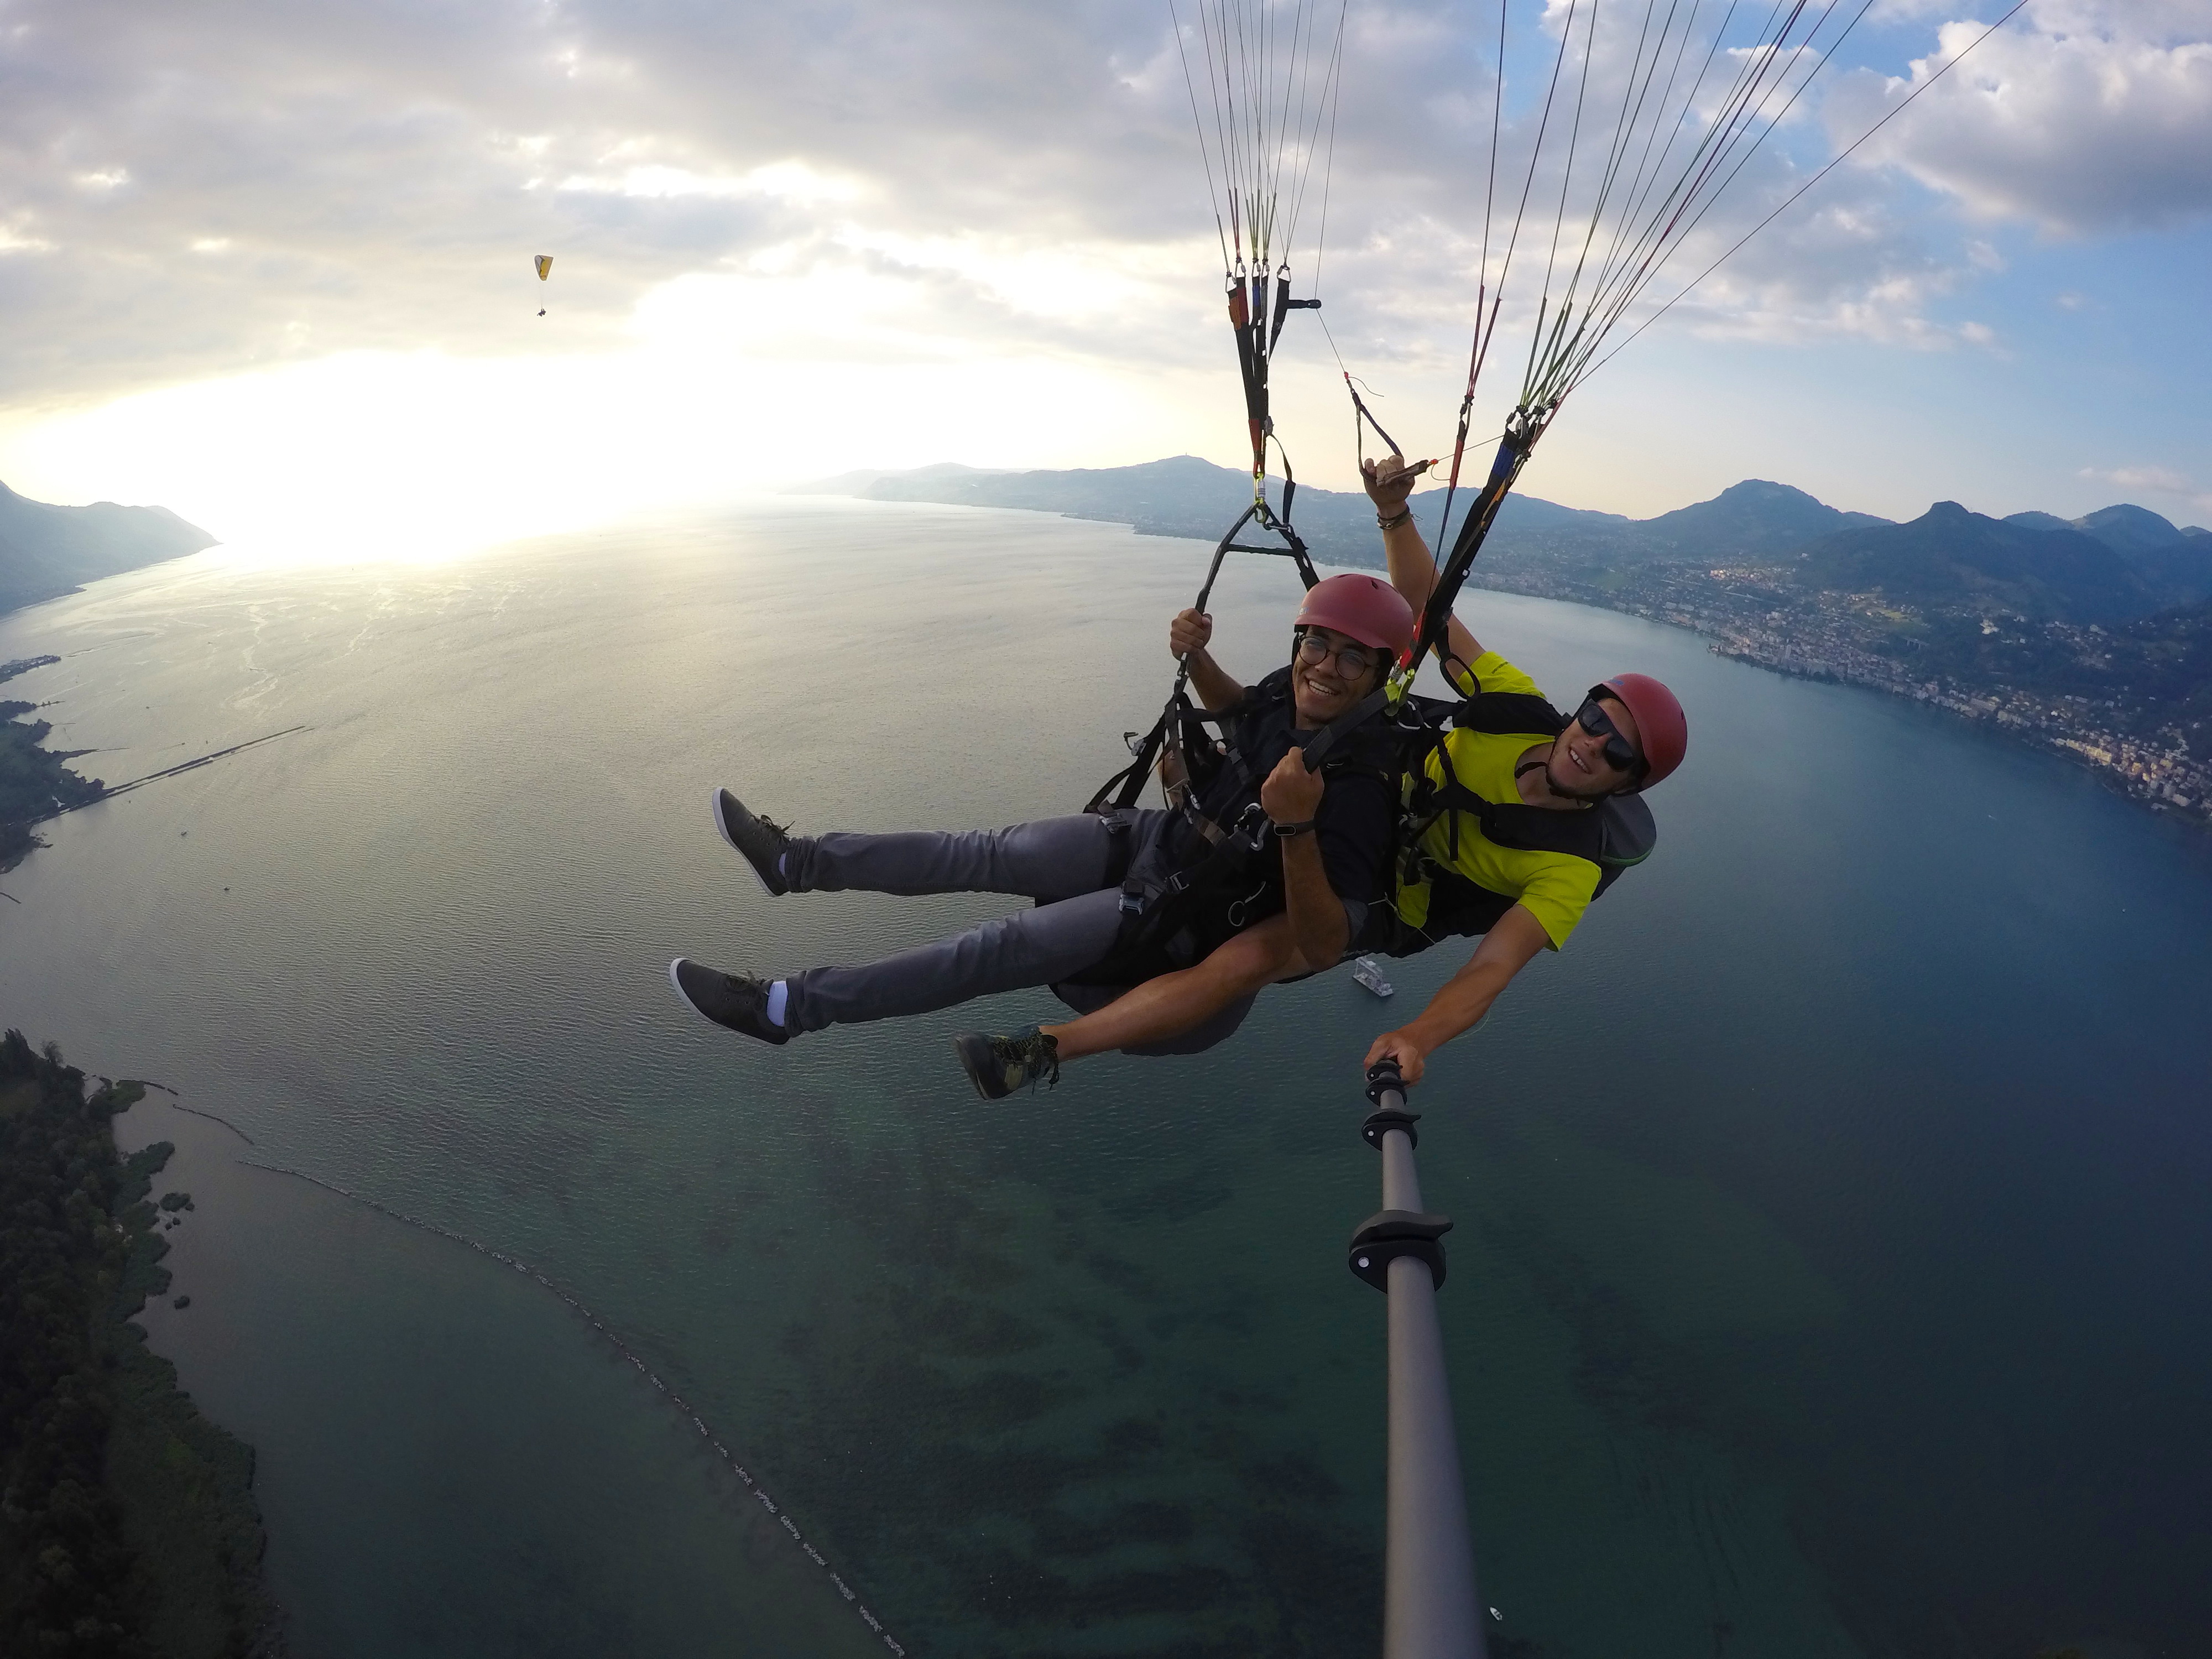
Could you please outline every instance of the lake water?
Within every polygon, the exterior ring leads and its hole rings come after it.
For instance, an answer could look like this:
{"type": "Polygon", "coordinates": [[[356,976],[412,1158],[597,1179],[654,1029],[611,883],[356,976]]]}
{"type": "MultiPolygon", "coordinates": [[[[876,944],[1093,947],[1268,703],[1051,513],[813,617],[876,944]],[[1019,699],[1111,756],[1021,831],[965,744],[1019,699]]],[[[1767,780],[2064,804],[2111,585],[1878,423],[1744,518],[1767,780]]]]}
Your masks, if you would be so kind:
{"type": "MultiPolygon", "coordinates": [[[[179,1144],[168,1185],[196,1194],[170,1262],[192,1304],[147,1320],[206,1409],[258,1447],[273,1587],[314,1656],[884,1652],[860,1607],[915,1655],[1344,1655],[1378,1645],[1384,1304],[1344,1268],[1343,1242],[1378,1197],[1358,1066],[1370,1036],[1416,1007],[1464,955],[1402,962],[1387,1010],[1339,975],[1270,993],[1234,1042],[1196,1060],[1085,1061],[1053,1093],[987,1106],[968,1091],[947,1039],[1050,1016],[1043,992],[765,1048],[705,1026],[667,991],[672,954],[763,969],[872,956],[995,912],[1001,899],[763,895],[706,817],[716,783],[806,830],[1000,823],[1079,805],[1166,690],[1165,617],[1196,588],[1206,549],[1034,515],[796,499],[722,517],[544,542],[447,564],[256,573],[204,554],[0,620],[0,657],[64,654],[15,684],[110,782],[296,724],[309,729],[70,817],[2,886],[0,1016],[97,1073],[155,1078],[240,1134],[151,1097],[121,1133],[179,1144]]],[[[1498,1656],[2019,1656],[2072,1644],[2097,1659],[2212,1651],[2212,1093],[2201,1036],[2212,961],[2212,856],[2074,771],[1902,704],[1715,659],[1689,635],[1574,606],[1480,593],[1462,612],[1562,700],[1623,665],[1662,674],[1692,711],[1692,761],[1655,798],[1662,843],[1420,1088],[1424,1191],[1458,1220],[1443,1313],[1498,1656]]],[[[1296,581],[1278,560],[1232,565],[1215,600],[1219,655],[1254,676],[1280,657],[1296,581]]]]}

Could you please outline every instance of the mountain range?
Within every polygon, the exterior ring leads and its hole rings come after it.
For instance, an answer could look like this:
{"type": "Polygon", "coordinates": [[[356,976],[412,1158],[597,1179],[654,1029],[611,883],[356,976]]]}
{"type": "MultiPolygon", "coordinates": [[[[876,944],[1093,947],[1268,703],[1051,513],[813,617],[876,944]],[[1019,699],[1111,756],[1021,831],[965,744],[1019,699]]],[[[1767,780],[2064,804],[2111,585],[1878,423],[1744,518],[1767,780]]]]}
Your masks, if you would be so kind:
{"type": "Polygon", "coordinates": [[[105,501],[82,507],[54,506],[29,500],[0,483],[0,611],[64,594],[90,580],[195,552],[216,544],[218,539],[163,507],[126,506],[105,501]]]}
{"type": "MultiPolygon", "coordinates": [[[[2035,511],[1994,520],[1947,501],[1905,524],[1836,508],[1784,483],[1746,479],[1706,501],[1644,520],[1566,507],[1517,494],[1506,499],[1477,569],[1510,580],[1540,568],[1565,580],[1601,584],[1609,574],[1643,565],[1753,565],[1794,587],[1869,595],[1942,614],[1987,608],[2029,619],[2110,623],[2212,598],[2212,531],[2177,526],[2142,507],[2118,504],[2071,520],[2035,511]]],[[[1186,455],[1123,468],[1000,472],[948,464],[902,471],[855,471],[804,486],[795,492],[1031,510],[1130,524],[1140,533],[1215,540],[1249,499],[1249,476],[1186,455]]],[[[1382,561],[1372,509],[1364,494],[1299,488],[1291,517],[1318,559],[1376,568],[1382,561]]],[[[1413,498],[1416,512],[1432,532],[1444,492],[1431,489],[1413,498]]]]}

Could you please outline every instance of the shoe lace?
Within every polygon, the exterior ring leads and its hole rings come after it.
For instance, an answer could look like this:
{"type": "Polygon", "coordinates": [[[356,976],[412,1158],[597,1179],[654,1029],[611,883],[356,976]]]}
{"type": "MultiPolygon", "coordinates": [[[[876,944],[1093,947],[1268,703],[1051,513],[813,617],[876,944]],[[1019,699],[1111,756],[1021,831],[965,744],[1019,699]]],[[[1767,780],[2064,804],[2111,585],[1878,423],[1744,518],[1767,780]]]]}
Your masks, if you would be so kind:
{"type": "Polygon", "coordinates": [[[1011,1066],[1019,1066],[1024,1085],[1033,1090],[1040,1085],[1047,1089],[1056,1087],[1060,1069],[1056,1039],[1038,1031],[1029,1031],[1011,1038],[994,1038],[994,1046],[1001,1061],[1011,1066]]]}

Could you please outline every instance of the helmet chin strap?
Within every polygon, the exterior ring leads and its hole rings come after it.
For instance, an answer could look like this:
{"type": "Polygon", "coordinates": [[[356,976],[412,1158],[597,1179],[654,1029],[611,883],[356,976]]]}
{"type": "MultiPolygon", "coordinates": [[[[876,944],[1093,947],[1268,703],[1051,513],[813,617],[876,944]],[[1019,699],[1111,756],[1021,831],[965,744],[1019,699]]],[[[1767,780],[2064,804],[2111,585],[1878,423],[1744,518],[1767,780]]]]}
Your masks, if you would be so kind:
{"type": "Polygon", "coordinates": [[[1549,754],[1545,758],[1524,761],[1516,767],[1514,775],[1516,780],[1532,771],[1544,771],[1547,789],[1556,797],[1577,802],[1583,807],[1593,806],[1616,792],[1609,790],[1595,796],[1585,795],[1559,788],[1551,779],[1548,770],[1549,754]]]}

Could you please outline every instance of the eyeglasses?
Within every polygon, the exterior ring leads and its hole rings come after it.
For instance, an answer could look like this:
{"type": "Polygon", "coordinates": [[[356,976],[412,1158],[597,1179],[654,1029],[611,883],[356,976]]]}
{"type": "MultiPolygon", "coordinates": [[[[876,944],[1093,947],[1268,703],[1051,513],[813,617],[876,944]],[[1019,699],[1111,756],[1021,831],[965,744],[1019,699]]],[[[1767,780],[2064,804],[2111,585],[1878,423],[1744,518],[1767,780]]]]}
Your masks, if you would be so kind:
{"type": "Polygon", "coordinates": [[[1297,636],[1297,653],[1299,660],[1310,666],[1318,666],[1334,658],[1340,672],[1348,678],[1357,678],[1364,675],[1379,659],[1368,649],[1353,644],[1333,649],[1324,637],[1311,631],[1299,630],[1297,636]]]}
{"type": "Polygon", "coordinates": [[[1626,773],[1640,770],[1644,762],[1604,709],[1600,699],[1593,696],[1587,698],[1577,711],[1574,720],[1591,737],[1605,739],[1601,751],[1605,761],[1616,770],[1626,773]]]}

